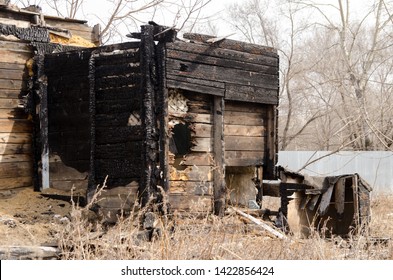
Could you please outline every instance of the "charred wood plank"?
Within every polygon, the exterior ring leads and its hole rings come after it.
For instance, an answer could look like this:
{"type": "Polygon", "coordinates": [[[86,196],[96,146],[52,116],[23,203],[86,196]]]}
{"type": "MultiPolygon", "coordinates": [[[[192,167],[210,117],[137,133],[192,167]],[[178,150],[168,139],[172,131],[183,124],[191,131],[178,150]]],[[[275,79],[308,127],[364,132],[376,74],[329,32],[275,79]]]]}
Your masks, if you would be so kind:
{"type": "MultiPolygon", "coordinates": [[[[278,84],[277,85],[276,89],[267,89],[262,87],[252,86],[248,86],[231,84],[227,83],[225,91],[225,100],[234,100],[248,102],[253,102],[258,103],[278,105],[278,84]]],[[[277,82],[278,83],[278,79],[277,82]]]]}
{"type": "Polygon", "coordinates": [[[213,122],[213,138],[215,139],[213,148],[214,154],[215,163],[214,176],[214,213],[219,216],[223,216],[225,211],[226,200],[226,196],[227,190],[225,180],[225,159],[226,139],[224,139],[224,114],[225,110],[224,99],[221,97],[214,97],[213,122]]]}
{"type": "Polygon", "coordinates": [[[207,94],[215,95],[220,96],[224,96],[225,91],[222,89],[208,86],[202,85],[195,83],[190,83],[182,81],[180,81],[177,79],[175,80],[169,79],[168,78],[167,83],[168,88],[180,89],[192,91],[207,94]]]}
{"type": "Polygon", "coordinates": [[[179,60],[209,65],[218,66],[229,68],[238,69],[249,71],[264,73],[274,75],[278,75],[278,68],[276,65],[272,66],[257,64],[253,64],[251,60],[251,62],[239,61],[227,58],[221,58],[208,55],[210,54],[196,53],[192,53],[184,51],[174,50],[168,50],[168,58],[179,60]]]}
{"type": "Polygon", "coordinates": [[[121,126],[117,127],[107,127],[103,128],[101,127],[97,127],[96,132],[96,141],[98,145],[103,144],[109,144],[122,143],[126,141],[134,142],[143,140],[143,131],[141,126],[121,126]]]}
{"type": "Polygon", "coordinates": [[[170,75],[175,75],[197,79],[201,79],[220,82],[231,83],[248,86],[250,83],[257,87],[275,90],[278,90],[278,75],[270,75],[257,72],[229,68],[218,66],[214,66],[182,61],[170,59],[167,59],[167,70],[170,75]]]}
{"type": "Polygon", "coordinates": [[[104,160],[100,159],[96,159],[96,173],[97,178],[102,178],[106,176],[110,178],[117,178],[121,179],[122,178],[139,177],[143,171],[141,166],[138,161],[131,160],[127,159],[106,159],[104,160]]]}
{"type": "Polygon", "coordinates": [[[263,54],[262,55],[252,54],[242,51],[234,50],[219,48],[215,46],[202,44],[195,44],[178,41],[167,44],[168,50],[175,50],[187,52],[204,55],[236,61],[245,62],[263,65],[276,67],[278,70],[278,56],[273,57],[269,55],[263,54]]]}
{"type": "Polygon", "coordinates": [[[96,144],[96,159],[116,159],[130,158],[129,162],[132,162],[137,165],[141,165],[139,163],[142,156],[141,149],[142,145],[143,145],[142,141],[136,141],[132,142],[128,142],[108,144],[96,144]]]}

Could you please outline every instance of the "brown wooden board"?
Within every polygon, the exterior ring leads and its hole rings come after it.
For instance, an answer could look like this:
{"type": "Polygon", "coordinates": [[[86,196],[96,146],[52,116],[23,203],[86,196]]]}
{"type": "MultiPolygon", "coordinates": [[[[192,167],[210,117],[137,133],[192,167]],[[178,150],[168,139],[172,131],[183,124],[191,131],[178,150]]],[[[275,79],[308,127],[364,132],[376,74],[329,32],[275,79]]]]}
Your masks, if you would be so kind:
{"type": "Polygon", "coordinates": [[[22,90],[26,89],[26,81],[20,80],[9,80],[5,78],[5,79],[0,78],[0,90],[5,89],[18,90],[22,90]]]}
{"type": "Polygon", "coordinates": [[[0,63],[10,63],[21,64],[25,64],[27,60],[31,58],[34,55],[24,52],[17,52],[8,50],[4,50],[0,49],[0,63]]]}
{"type": "Polygon", "coordinates": [[[248,43],[225,38],[221,39],[211,42],[208,41],[211,40],[218,39],[214,36],[194,33],[183,33],[183,37],[192,41],[203,42],[213,47],[218,47],[226,49],[231,49],[239,51],[248,53],[257,54],[267,55],[276,58],[278,57],[277,50],[271,47],[248,43]]]}
{"type": "Polygon", "coordinates": [[[0,101],[0,109],[9,109],[16,108],[21,104],[21,100],[19,99],[5,99],[1,98],[0,101]]]}
{"type": "Polygon", "coordinates": [[[9,162],[7,163],[0,163],[0,170],[1,178],[10,178],[25,177],[32,176],[32,164],[29,162],[9,162]]]}
{"type": "Polygon", "coordinates": [[[215,57],[227,59],[235,61],[246,62],[277,67],[278,70],[278,58],[267,55],[263,55],[251,54],[246,52],[234,50],[225,49],[210,45],[200,44],[195,44],[177,41],[173,43],[167,43],[168,50],[176,50],[199,54],[208,55],[212,57],[215,57]]]}
{"type": "Polygon", "coordinates": [[[264,115],[260,113],[247,113],[237,112],[227,111],[225,112],[224,123],[227,125],[237,125],[258,126],[264,126],[265,121],[264,120],[264,115]]]}
{"type": "Polygon", "coordinates": [[[199,195],[212,195],[213,193],[213,183],[211,182],[203,182],[183,181],[171,181],[170,184],[170,190],[169,190],[171,194],[180,194],[199,195]]]}
{"type": "MultiPolygon", "coordinates": [[[[187,90],[201,93],[215,95],[220,96],[224,96],[225,92],[224,89],[213,87],[202,85],[199,83],[190,83],[182,81],[169,79],[167,79],[167,86],[168,88],[179,89],[187,90]]],[[[193,79],[194,81],[198,79],[193,79]]]]}
{"type": "Polygon", "coordinates": [[[15,120],[22,119],[27,119],[28,115],[24,110],[23,108],[12,108],[8,109],[0,109],[0,119],[7,119],[11,120],[11,119],[15,120]]]}
{"type": "Polygon", "coordinates": [[[10,63],[0,62],[0,69],[18,70],[24,70],[25,68],[25,63],[10,63]]]}
{"type": "Polygon", "coordinates": [[[174,209],[195,212],[199,212],[210,213],[212,208],[212,197],[210,196],[185,195],[174,194],[169,194],[169,202],[171,206],[171,209],[174,209]]]}
{"type": "Polygon", "coordinates": [[[12,133],[0,133],[0,143],[19,144],[27,143],[31,143],[32,137],[33,136],[29,133],[16,133],[10,132],[12,133]]]}
{"type": "Polygon", "coordinates": [[[191,151],[198,152],[212,152],[213,150],[213,139],[211,138],[196,138],[196,137],[192,139],[192,144],[191,151]]]}
{"type": "Polygon", "coordinates": [[[251,84],[257,87],[268,89],[277,90],[278,88],[278,76],[263,74],[259,72],[255,72],[238,69],[235,69],[217,66],[207,65],[190,62],[175,60],[171,59],[167,59],[167,72],[171,75],[177,75],[197,79],[202,79],[241,85],[249,85],[251,84]]]}
{"type": "Polygon", "coordinates": [[[213,166],[214,162],[213,154],[211,153],[189,153],[183,157],[183,159],[180,164],[180,165],[189,166],[213,166]]]}
{"type": "Polygon", "coordinates": [[[199,123],[192,123],[189,127],[192,132],[192,135],[203,138],[211,138],[213,135],[212,125],[211,124],[199,123]]]}
{"type": "Polygon", "coordinates": [[[278,79],[273,79],[277,84],[276,89],[267,89],[262,87],[250,86],[230,84],[228,83],[226,84],[225,95],[225,100],[234,100],[252,102],[265,104],[269,104],[278,105],[278,79]]]}
{"type": "Polygon", "coordinates": [[[0,154],[0,163],[20,162],[31,162],[32,160],[32,159],[31,155],[27,154],[14,154],[6,155],[0,154]]]}
{"type": "Polygon", "coordinates": [[[259,137],[263,137],[265,134],[266,130],[264,126],[257,126],[237,125],[225,125],[224,130],[224,135],[227,136],[240,136],[259,137]]]}
{"type": "Polygon", "coordinates": [[[188,181],[203,182],[212,181],[212,167],[208,166],[190,166],[183,170],[178,170],[174,168],[171,169],[170,174],[170,180],[173,181],[188,181]]]}
{"type": "Polygon", "coordinates": [[[26,94],[26,92],[25,91],[9,89],[0,89],[0,98],[11,99],[18,99],[21,94],[26,94]]]}
{"type": "Polygon", "coordinates": [[[14,120],[0,119],[0,133],[19,132],[31,132],[32,130],[32,124],[30,121],[26,120],[14,120]]]}
{"type": "Polygon", "coordinates": [[[226,151],[225,156],[225,160],[227,165],[230,166],[248,166],[255,165],[255,163],[261,163],[263,160],[264,156],[264,152],[262,151],[226,151]],[[241,164],[233,164],[235,163],[243,163],[241,164]]]}
{"type": "Polygon", "coordinates": [[[28,176],[22,177],[4,178],[0,178],[0,190],[6,190],[32,186],[33,182],[32,181],[32,177],[30,173],[28,176]]]}
{"type": "Polygon", "coordinates": [[[265,137],[257,137],[235,136],[225,136],[225,150],[228,151],[264,151],[265,139],[265,137]]]}
{"type": "Polygon", "coordinates": [[[0,78],[3,79],[18,80],[22,80],[27,77],[26,73],[22,70],[19,69],[15,70],[5,69],[1,69],[0,78]]]}
{"type": "Polygon", "coordinates": [[[249,71],[264,73],[274,75],[278,75],[278,68],[276,65],[272,66],[257,64],[252,63],[252,61],[248,62],[235,60],[231,58],[221,58],[212,56],[208,54],[200,53],[194,53],[185,51],[175,50],[171,50],[169,49],[167,53],[168,58],[196,63],[218,66],[235,69],[239,69],[249,71]]]}

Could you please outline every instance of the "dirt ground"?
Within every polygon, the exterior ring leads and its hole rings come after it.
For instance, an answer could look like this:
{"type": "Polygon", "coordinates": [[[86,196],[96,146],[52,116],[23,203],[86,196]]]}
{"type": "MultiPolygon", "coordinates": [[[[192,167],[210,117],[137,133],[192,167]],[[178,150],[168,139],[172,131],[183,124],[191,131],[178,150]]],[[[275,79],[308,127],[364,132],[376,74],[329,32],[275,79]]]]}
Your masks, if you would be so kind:
{"type": "Polygon", "coordinates": [[[61,225],[69,222],[69,215],[71,208],[70,197],[62,196],[57,196],[56,200],[53,196],[41,194],[40,192],[34,192],[32,188],[23,188],[25,189],[5,191],[0,192],[0,246],[57,246],[56,236],[61,225]]]}

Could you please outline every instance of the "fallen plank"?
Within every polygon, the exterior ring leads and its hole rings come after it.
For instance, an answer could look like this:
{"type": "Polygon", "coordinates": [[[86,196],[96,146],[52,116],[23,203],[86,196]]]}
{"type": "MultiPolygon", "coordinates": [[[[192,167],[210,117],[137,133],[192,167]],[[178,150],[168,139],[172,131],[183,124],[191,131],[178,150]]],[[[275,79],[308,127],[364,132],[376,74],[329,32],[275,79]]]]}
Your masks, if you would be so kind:
{"type": "Polygon", "coordinates": [[[52,247],[40,246],[4,246],[0,248],[0,259],[5,260],[3,259],[12,260],[36,260],[55,259],[59,259],[61,253],[60,249],[52,247]]]}
{"type": "Polygon", "coordinates": [[[236,208],[232,207],[233,210],[238,214],[254,223],[263,229],[267,231],[277,237],[281,239],[287,239],[287,237],[283,234],[269,226],[263,222],[259,220],[248,214],[247,214],[240,210],[236,208]]]}

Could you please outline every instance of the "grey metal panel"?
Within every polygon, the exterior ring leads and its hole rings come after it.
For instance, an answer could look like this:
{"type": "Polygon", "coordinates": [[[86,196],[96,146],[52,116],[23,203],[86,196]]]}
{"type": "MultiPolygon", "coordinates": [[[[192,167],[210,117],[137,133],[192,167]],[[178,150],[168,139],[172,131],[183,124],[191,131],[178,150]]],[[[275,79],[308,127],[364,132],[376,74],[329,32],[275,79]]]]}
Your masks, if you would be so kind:
{"type": "Polygon", "coordinates": [[[331,152],[325,151],[281,151],[278,155],[278,165],[285,167],[291,170],[296,171],[313,176],[329,176],[347,174],[357,173],[373,187],[373,193],[393,193],[393,152],[385,151],[343,151],[331,154],[331,152]],[[306,163],[310,163],[305,167],[306,163]]]}

